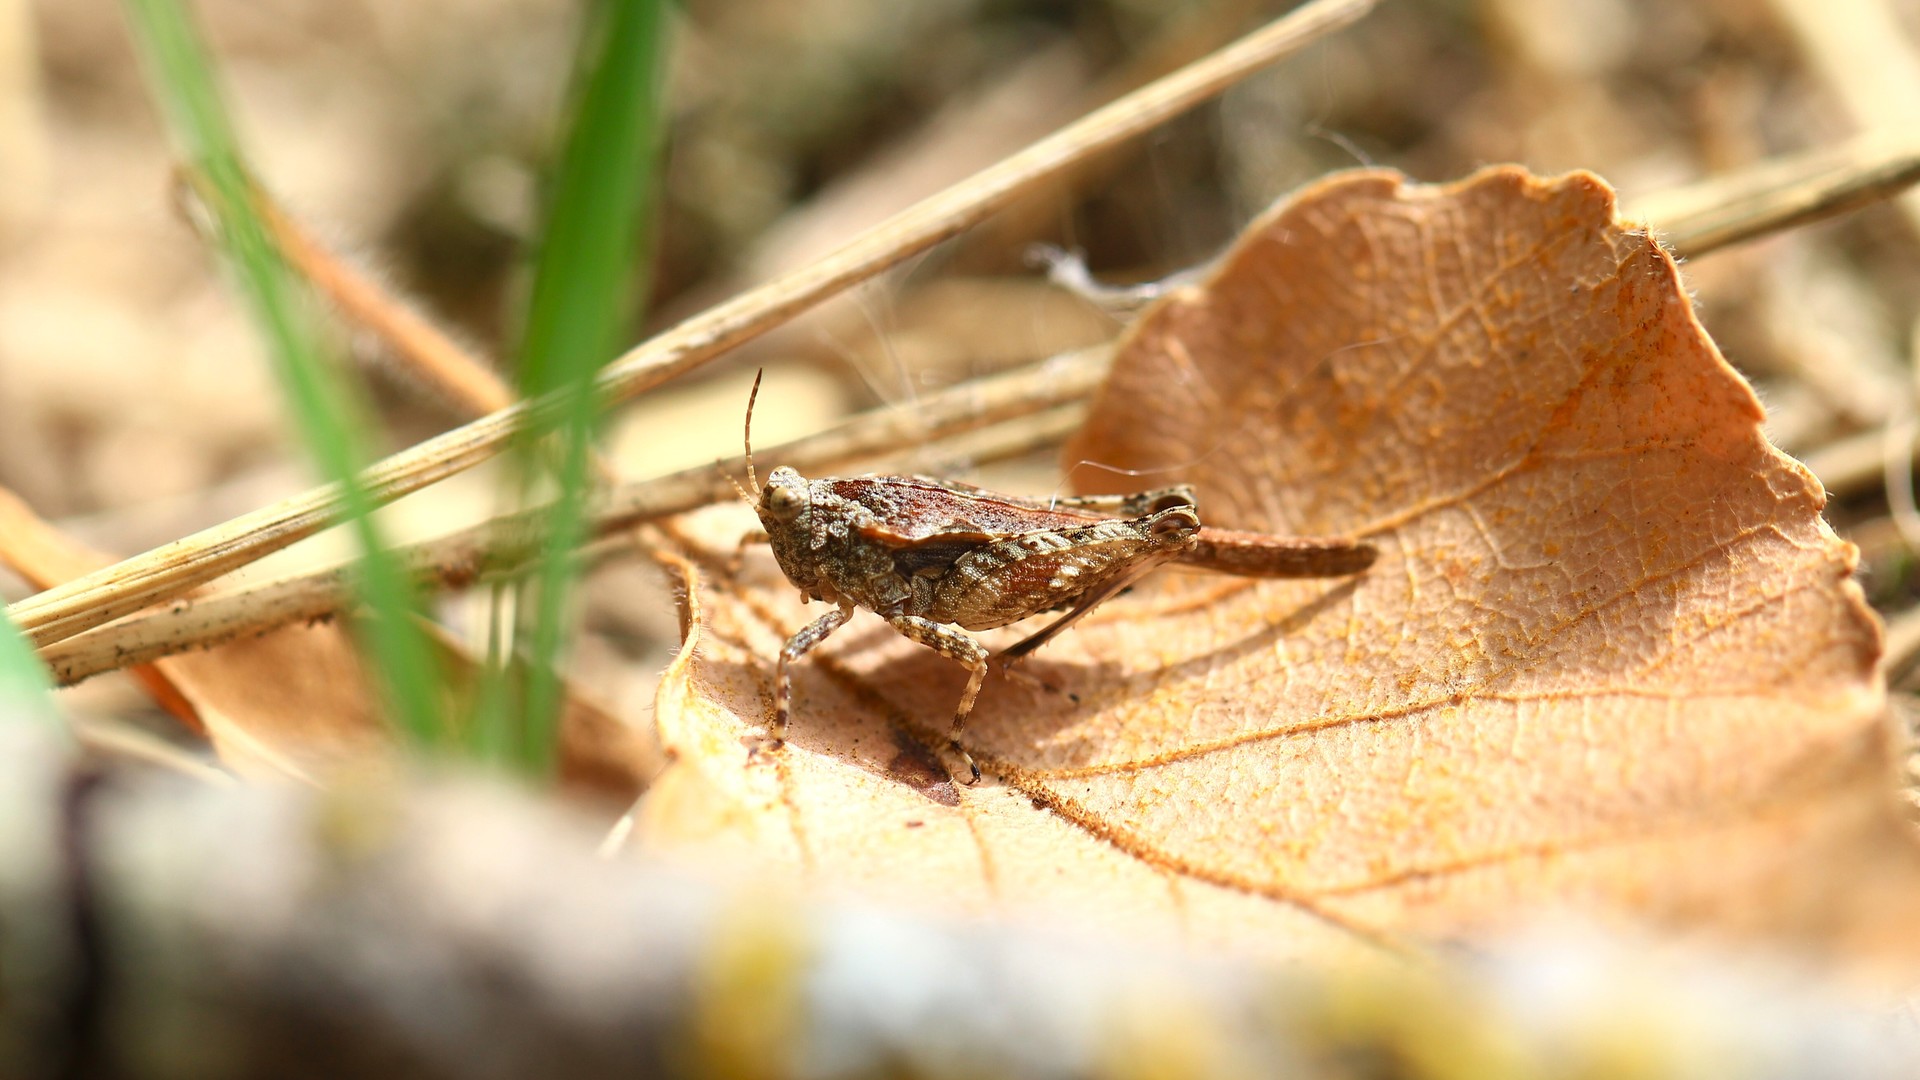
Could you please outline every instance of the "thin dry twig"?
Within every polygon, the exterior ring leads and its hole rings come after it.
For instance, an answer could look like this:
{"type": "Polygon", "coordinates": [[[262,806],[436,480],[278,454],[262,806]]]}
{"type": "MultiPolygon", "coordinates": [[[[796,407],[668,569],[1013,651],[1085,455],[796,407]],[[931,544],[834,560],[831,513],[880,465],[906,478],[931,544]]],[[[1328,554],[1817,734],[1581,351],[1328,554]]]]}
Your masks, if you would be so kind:
{"type": "MultiPolygon", "coordinates": [[[[1863,130],[1899,132],[1911,142],[1920,130],[1920,58],[1893,2],[1834,4],[1808,0],[1773,0],[1772,6],[1798,42],[1808,67],[1863,130]]],[[[1881,476],[1891,518],[1909,549],[1920,548],[1920,514],[1913,494],[1913,457],[1918,401],[1909,353],[1910,376],[1903,385],[1889,387],[1891,406],[1880,438],[1881,476]]],[[[1920,194],[1907,194],[1896,201],[1911,234],[1920,238],[1920,194]]]]}
{"type": "MultiPolygon", "coordinates": [[[[878,410],[821,433],[763,453],[805,469],[839,466],[919,441],[941,439],[1049,408],[1031,427],[988,431],[977,444],[948,447],[955,456],[984,461],[1040,445],[1078,413],[1073,403],[1091,392],[1106,368],[1104,348],[960,386],[926,400],[918,411],[878,410]]],[[[1858,145],[1834,153],[1770,163],[1641,201],[1634,206],[1657,227],[1717,240],[1693,243],[1695,255],[1818,219],[1807,206],[1852,207],[1868,196],[1882,199],[1899,188],[1883,180],[1890,170],[1910,174],[1908,166],[1893,167],[1895,155],[1858,145]],[[1720,214],[1711,230],[1703,227],[1716,199],[1738,202],[1741,212],[1720,214]]],[[[332,568],[185,602],[168,609],[107,626],[42,650],[60,683],[300,621],[333,616],[346,606],[345,568],[332,568]]],[[[402,551],[419,580],[428,587],[453,588],[518,565],[534,511],[491,521],[402,551]]],[[[708,504],[730,492],[719,472],[702,468],[618,488],[607,496],[593,535],[604,539],[626,527],[708,504]]],[[[1878,429],[1809,454],[1808,464],[1831,491],[1847,492],[1879,478],[1883,435],[1878,429]]]]}
{"type": "MultiPolygon", "coordinates": [[[[253,201],[286,260],[332,303],[345,320],[377,337],[411,376],[435,391],[463,417],[476,418],[510,407],[520,398],[492,366],[454,340],[451,336],[321,243],[257,183],[252,186],[253,201]]],[[[594,450],[590,461],[596,482],[606,486],[617,481],[619,473],[604,455],[594,450]]],[[[196,189],[205,182],[195,170],[183,170],[196,189]]]]}
{"type": "MultiPolygon", "coordinates": [[[[698,366],[867,277],[970,227],[1034,184],[1082,159],[1114,146],[1217,94],[1250,73],[1362,17],[1374,0],[1314,0],[1257,32],[1085,117],[996,165],[871,229],[827,259],[712,308],[634,349],[602,371],[597,388],[608,401],[624,400],[698,366]]],[[[36,646],[48,645],[169,598],[323,530],[338,519],[342,501],[338,485],[325,485],[20,601],[6,612],[36,646]]],[[[362,474],[362,482],[375,502],[392,501],[489,459],[516,431],[551,414],[556,403],[536,400],[498,411],[378,462],[362,474]]]]}
{"type": "MultiPolygon", "coordinates": [[[[1023,369],[971,382],[926,398],[912,411],[895,408],[874,409],[828,430],[759,452],[756,457],[808,470],[836,466],[889,452],[904,444],[976,434],[951,449],[976,461],[998,460],[1059,441],[1085,413],[1080,404],[1105,375],[1111,351],[1101,346],[1023,369]]],[[[182,600],[166,608],[101,627],[43,648],[40,654],[60,684],[68,685],[101,673],[303,621],[332,617],[350,605],[349,566],[314,571],[233,591],[182,600]]],[[[530,539],[544,507],[488,521],[399,551],[424,587],[459,588],[485,575],[512,571],[530,555],[530,539]]],[[[627,485],[611,492],[595,513],[591,530],[599,548],[631,526],[705,506],[733,493],[727,477],[744,473],[744,457],[627,485]]]]}
{"type": "MultiPolygon", "coordinates": [[[[1808,68],[1864,131],[1892,131],[1910,134],[1920,129],[1920,60],[1892,2],[1833,3],[1828,0],[1772,0],[1771,5],[1800,48],[1808,68]]],[[[1920,196],[1902,198],[1897,204],[1913,233],[1920,237],[1920,196]]]]}
{"type": "Polygon", "coordinates": [[[1856,140],[1838,148],[1777,159],[1634,201],[1627,215],[1653,223],[1670,249],[1681,258],[1696,258],[1725,247],[1835,217],[1896,196],[1920,182],[1920,140],[1875,137],[1856,140]]]}
{"type": "MultiPolygon", "coordinates": [[[[1634,209],[1668,231],[1683,254],[1695,255],[1835,214],[1896,193],[1920,176],[1913,147],[1863,139],[1838,151],[1777,161],[1637,202],[1634,209]]],[[[67,647],[54,646],[44,652],[62,682],[304,619],[326,617],[342,610],[344,570],[334,568],[192,602],[91,633],[67,647]]],[[[1008,398],[989,380],[929,403],[934,411],[916,421],[897,413],[873,414],[775,451],[806,469],[836,464],[883,451],[917,435],[927,439],[1054,405],[1028,430],[990,433],[988,441],[965,451],[980,461],[1031,447],[1065,425],[1076,410],[1060,403],[1080,398],[1098,377],[1095,369],[1077,368],[1070,373],[1057,368],[1048,392],[1018,389],[1008,398]],[[946,412],[967,395],[977,395],[977,411],[946,412]]],[[[429,583],[452,587],[515,565],[534,512],[493,521],[404,551],[417,576],[429,583]]],[[[293,260],[345,308],[348,294],[360,288],[372,301],[353,304],[349,315],[409,354],[421,339],[389,316],[399,305],[382,297],[377,286],[346,271],[275,207],[267,205],[293,260]]],[[[626,526],[703,505],[727,493],[715,472],[691,471],[622,488],[610,495],[596,524],[596,535],[605,538],[626,526]]],[[[1836,490],[1877,473],[1879,438],[1872,432],[1857,450],[1841,443],[1813,456],[1815,472],[1836,490]]],[[[457,367],[477,367],[457,346],[433,332],[457,367]]],[[[652,342],[627,358],[656,354],[652,342]]],[[[1012,376],[1014,388],[1038,371],[1012,376]]],[[[47,600],[44,594],[16,607],[47,600]]]]}
{"type": "Polygon", "coordinates": [[[408,371],[468,416],[484,415],[509,408],[517,397],[502,377],[432,322],[318,240],[317,238],[256,184],[254,203],[287,262],[337,308],[345,320],[374,334],[405,364],[408,371]]]}

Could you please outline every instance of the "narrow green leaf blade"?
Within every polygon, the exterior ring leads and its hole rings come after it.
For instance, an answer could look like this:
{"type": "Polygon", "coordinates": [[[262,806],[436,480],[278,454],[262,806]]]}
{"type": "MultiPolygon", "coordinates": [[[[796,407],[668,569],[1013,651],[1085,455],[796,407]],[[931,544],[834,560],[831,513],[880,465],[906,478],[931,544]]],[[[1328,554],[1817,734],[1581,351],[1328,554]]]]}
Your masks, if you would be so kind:
{"type": "Polygon", "coordinates": [[[577,551],[584,538],[591,483],[591,449],[601,405],[592,391],[592,377],[615,353],[634,298],[644,292],[643,264],[662,128],[667,5],[660,0],[599,0],[592,7],[581,39],[576,87],[568,132],[549,195],[545,232],[537,254],[520,364],[520,386],[526,397],[555,393],[566,403],[554,426],[534,433],[522,445],[522,461],[530,474],[543,436],[551,460],[557,460],[555,510],[548,518],[541,558],[523,597],[516,649],[531,661],[513,756],[529,771],[545,773],[553,761],[561,694],[557,671],[568,636],[571,592],[580,570],[577,551]]]}
{"type": "Polygon", "coordinates": [[[356,476],[365,460],[365,410],[337,369],[326,362],[305,321],[296,284],[258,213],[233,131],[215,84],[212,61],[179,0],[125,0],[125,9],[148,76],[179,146],[202,181],[199,191],[214,219],[236,280],[264,336],[303,439],[325,476],[343,485],[347,515],[363,553],[356,585],[370,615],[360,626],[361,638],[399,725],[424,746],[443,741],[435,658],[418,623],[411,581],[381,542],[370,515],[374,505],[356,476]]]}
{"type": "Polygon", "coordinates": [[[29,716],[52,715],[49,693],[50,685],[45,669],[12,622],[0,611],[0,720],[29,716]]]}

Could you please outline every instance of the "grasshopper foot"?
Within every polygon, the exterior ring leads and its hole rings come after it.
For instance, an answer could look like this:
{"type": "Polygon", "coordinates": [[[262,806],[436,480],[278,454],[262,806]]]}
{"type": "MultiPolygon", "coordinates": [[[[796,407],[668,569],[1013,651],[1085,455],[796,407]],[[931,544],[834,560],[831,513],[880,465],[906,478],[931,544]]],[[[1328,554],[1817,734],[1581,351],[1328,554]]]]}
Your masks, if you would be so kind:
{"type": "Polygon", "coordinates": [[[957,739],[949,741],[949,749],[964,765],[969,777],[956,776],[962,783],[968,786],[978,785],[982,777],[982,772],[979,766],[967,751],[962,747],[957,739]]]}
{"type": "Polygon", "coordinates": [[[768,761],[774,753],[784,748],[785,739],[775,736],[745,736],[740,740],[747,749],[747,759],[749,766],[768,761]]]}

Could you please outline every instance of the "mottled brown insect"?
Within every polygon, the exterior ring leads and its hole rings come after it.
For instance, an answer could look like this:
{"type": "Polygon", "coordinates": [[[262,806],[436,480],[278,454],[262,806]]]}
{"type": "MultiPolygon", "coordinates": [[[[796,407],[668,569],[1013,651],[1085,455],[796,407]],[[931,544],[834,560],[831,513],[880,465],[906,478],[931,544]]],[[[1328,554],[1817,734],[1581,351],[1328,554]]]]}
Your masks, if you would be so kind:
{"type": "Polygon", "coordinates": [[[1292,538],[1202,527],[1192,489],[1179,485],[1123,496],[1067,497],[1041,501],[925,477],[876,475],[808,480],[790,467],[775,468],[762,488],[753,469],[749,431],[758,378],[748,404],[747,467],[752,501],[781,570],[808,598],[837,605],[788,639],[777,662],[774,718],[767,749],[784,742],[790,711],[789,665],[847,622],[857,607],[873,611],[905,636],[967,666],[969,678],[951,722],[949,746],[977,782],[981,771],[959,741],[991,660],[1007,668],[1155,568],[1173,562],[1248,577],[1326,577],[1358,573],[1375,561],[1373,546],[1351,540],[1292,538]],[[1065,614],[994,657],[969,632],[997,628],[1049,611],[1065,614]]]}

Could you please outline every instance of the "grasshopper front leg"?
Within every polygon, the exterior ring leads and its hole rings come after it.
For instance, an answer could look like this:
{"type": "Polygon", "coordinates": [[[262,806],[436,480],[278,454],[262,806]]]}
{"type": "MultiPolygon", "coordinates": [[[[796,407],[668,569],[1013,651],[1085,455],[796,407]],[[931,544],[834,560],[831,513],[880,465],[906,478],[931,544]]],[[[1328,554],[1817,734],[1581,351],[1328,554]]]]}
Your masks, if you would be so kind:
{"type": "Polygon", "coordinates": [[[989,653],[985,646],[961,630],[915,616],[899,615],[888,618],[889,623],[903,635],[969,667],[969,678],[950,726],[949,748],[964,764],[972,776],[968,783],[977,783],[981,776],[981,769],[961,745],[960,736],[986,675],[989,653]]]}
{"type": "Polygon", "coordinates": [[[729,572],[737,575],[743,566],[746,553],[750,547],[770,543],[769,534],[762,530],[755,529],[743,534],[737,543],[727,566],[729,572]]]}
{"type": "Polygon", "coordinates": [[[792,635],[781,650],[776,667],[775,713],[767,749],[778,749],[785,741],[790,713],[791,691],[789,665],[798,659],[851,619],[855,609],[851,601],[842,598],[836,610],[827,613],[792,635]]]}

